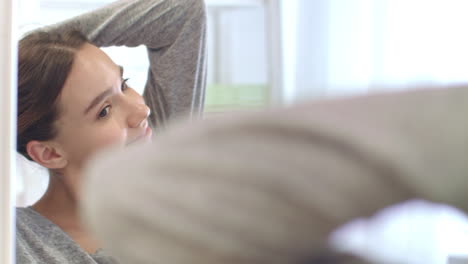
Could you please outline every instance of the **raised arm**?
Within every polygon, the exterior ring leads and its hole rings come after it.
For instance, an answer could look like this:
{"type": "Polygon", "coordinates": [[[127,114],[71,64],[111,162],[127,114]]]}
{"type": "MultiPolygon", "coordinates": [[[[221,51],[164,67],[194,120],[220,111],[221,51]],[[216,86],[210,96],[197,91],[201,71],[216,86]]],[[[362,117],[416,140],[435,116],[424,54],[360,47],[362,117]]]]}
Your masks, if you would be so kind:
{"type": "Polygon", "coordinates": [[[121,0],[92,12],[87,13],[47,28],[47,30],[59,31],[78,30],[85,34],[93,44],[103,47],[108,46],[127,46],[131,47],[142,45],[147,46],[150,65],[144,96],[152,111],[150,119],[152,124],[157,126],[164,125],[167,120],[176,117],[184,117],[197,118],[203,111],[206,65],[205,54],[205,35],[206,25],[205,8],[203,0],[121,0]]]}

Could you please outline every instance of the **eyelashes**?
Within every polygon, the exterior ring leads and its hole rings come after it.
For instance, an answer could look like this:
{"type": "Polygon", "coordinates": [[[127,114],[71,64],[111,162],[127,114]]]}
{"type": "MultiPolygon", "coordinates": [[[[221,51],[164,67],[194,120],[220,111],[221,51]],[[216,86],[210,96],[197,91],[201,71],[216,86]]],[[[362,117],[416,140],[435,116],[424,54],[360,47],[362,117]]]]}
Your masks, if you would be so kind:
{"type": "Polygon", "coordinates": [[[127,78],[123,80],[121,86],[121,91],[124,91],[128,88],[127,81],[131,78],[127,78]]]}
{"type": "MultiPolygon", "coordinates": [[[[108,116],[112,107],[111,105],[106,105],[98,114],[97,119],[103,119],[108,116]]],[[[121,91],[125,91],[128,87],[129,89],[127,82],[130,78],[126,78],[125,80],[124,78],[121,84],[121,91]]]]}
{"type": "Polygon", "coordinates": [[[106,117],[109,113],[110,111],[111,105],[108,105],[102,109],[99,113],[98,115],[98,119],[102,119],[106,117]]]}

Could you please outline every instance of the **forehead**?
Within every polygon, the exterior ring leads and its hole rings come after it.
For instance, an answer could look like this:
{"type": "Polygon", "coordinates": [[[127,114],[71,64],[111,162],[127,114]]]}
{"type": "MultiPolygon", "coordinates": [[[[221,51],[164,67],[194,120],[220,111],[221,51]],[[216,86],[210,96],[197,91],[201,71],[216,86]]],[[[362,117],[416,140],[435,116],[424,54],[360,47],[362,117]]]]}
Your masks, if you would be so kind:
{"type": "Polygon", "coordinates": [[[62,90],[59,101],[59,105],[62,113],[81,114],[90,102],[99,94],[109,88],[114,86],[120,79],[120,68],[101,50],[95,46],[90,44],[86,44],[76,53],[72,68],[62,90]]]}

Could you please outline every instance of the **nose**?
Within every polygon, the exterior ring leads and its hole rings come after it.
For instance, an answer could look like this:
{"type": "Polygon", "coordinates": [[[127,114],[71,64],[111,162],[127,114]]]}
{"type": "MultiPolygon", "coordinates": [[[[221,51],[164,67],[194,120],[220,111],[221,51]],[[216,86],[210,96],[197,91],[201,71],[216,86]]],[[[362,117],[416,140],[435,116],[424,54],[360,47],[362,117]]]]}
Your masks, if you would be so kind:
{"type": "Polygon", "coordinates": [[[142,103],[136,103],[133,107],[132,111],[131,112],[128,116],[128,123],[129,127],[136,128],[142,126],[146,124],[145,120],[146,121],[151,112],[149,108],[146,104],[142,103]]]}

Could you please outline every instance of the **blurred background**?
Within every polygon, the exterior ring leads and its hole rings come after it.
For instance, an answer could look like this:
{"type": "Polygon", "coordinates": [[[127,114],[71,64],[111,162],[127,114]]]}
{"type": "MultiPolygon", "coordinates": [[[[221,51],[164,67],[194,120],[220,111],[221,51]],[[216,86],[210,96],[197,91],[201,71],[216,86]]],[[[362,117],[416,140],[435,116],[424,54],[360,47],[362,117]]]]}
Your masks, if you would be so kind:
{"type": "MultiPolygon", "coordinates": [[[[314,100],[328,97],[356,95],[385,90],[410,89],[418,86],[459,84],[468,82],[468,36],[465,32],[468,24],[468,0],[459,0],[206,0],[208,11],[208,84],[206,98],[206,117],[215,114],[255,110],[278,105],[285,105],[304,100],[314,100]]],[[[468,225],[464,215],[455,209],[444,205],[436,205],[421,201],[414,201],[387,209],[372,219],[361,219],[349,224],[336,232],[332,238],[333,243],[338,247],[368,254],[384,263],[411,263],[438,264],[447,263],[449,255],[454,263],[468,257],[468,225]]],[[[32,29],[60,21],[107,4],[112,0],[20,0],[20,32],[24,33],[32,29]]],[[[18,184],[17,197],[18,207],[33,204],[44,192],[48,179],[45,171],[18,156],[18,184]]],[[[117,63],[125,66],[130,85],[141,93],[146,79],[148,62],[143,47],[131,48],[112,48],[104,49],[117,63]]]]}

